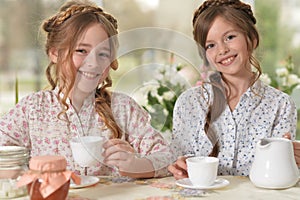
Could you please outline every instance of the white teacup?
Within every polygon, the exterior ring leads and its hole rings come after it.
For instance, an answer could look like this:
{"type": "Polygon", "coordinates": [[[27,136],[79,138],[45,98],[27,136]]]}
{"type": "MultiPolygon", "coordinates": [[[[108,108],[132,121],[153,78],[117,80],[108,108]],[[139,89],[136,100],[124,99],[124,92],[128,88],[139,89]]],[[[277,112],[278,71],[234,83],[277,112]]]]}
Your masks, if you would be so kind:
{"type": "Polygon", "coordinates": [[[219,163],[219,159],[214,157],[210,157],[201,156],[197,157],[191,157],[186,159],[188,176],[191,182],[194,186],[209,186],[213,184],[217,177],[218,167],[219,163]]]}
{"type": "Polygon", "coordinates": [[[71,139],[70,144],[73,156],[74,159],[76,163],[83,167],[87,167],[96,165],[98,162],[102,161],[102,155],[103,150],[102,146],[104,142],[104,137],[98,136],[84,136],[80,137],[76,137],[71,139]]]}

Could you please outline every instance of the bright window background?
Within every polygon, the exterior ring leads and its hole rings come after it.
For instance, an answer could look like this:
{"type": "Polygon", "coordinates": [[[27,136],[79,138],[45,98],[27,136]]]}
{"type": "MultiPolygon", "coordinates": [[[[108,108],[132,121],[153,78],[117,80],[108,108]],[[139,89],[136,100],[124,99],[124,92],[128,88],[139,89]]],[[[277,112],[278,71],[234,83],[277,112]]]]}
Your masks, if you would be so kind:
{"type": "MultiPolygon", "coordinates": [[[[192,27],[191,23],[193,12],[202,1],[198,0],[114,0],[94,0],[108,12],[113,14],[119,21],[119,31],[122,35],[125,31],[131,31],[137,28],[152,27],[175,31],[174,38],[171,33],[169,38],[164,41],[165,49],[144,49],[132,50],[119,57],[120,66],[117,72],[111,73],[114,81],[114,89],[133,94],[137,85],[142,85],[145,78],[149,78],[149,69],[144,69],[135,74],[134,69],[143,65],[159,64],[166,65],[170,63],[183,63],[186,69],[183,75],[193,85],[199,77],[199,67],[201,63],[196,52],[191,48],[189,53],[196,61],[191,64],[190,60],[177,53],[171,58],[171,52],[166,50],[169,44],[176,43],[176,35],[182,34],[192,42],[192,27]],[[130,79],[121,79],[130,73],[130,79]]],[[[47,84],[45,77],[45,70],[48,62],[43,49],[43,36],[38,31],[42,20],[53,14],[64,1],[60,0],[0,0],[0,115],[8,111],[8,109],[14,106],[16,97],[15,88],[16,79],[18,79],[18,89],[19,99],[32,92],[45,88],[47,84]]],[[[300,50],[300,0],[266,0],[260,1],[248,0],[255,8],[255,12],[258,22],[258,27],[261,34],[261,42],[257,53],[264,71],[270,75],[274,75],[275,70],[288,56],[292,56],[298,74],[300,74],[300,50]]],[[[292,96],[300,110],[300,92],[296,91],[292,96]]],[[[149,35],[145,34],[137,38],[137,42],[149,39],[149,35]]],[[[178,41],[177,46],[182,45],[183,49],[185,44],[178,41]]]]}

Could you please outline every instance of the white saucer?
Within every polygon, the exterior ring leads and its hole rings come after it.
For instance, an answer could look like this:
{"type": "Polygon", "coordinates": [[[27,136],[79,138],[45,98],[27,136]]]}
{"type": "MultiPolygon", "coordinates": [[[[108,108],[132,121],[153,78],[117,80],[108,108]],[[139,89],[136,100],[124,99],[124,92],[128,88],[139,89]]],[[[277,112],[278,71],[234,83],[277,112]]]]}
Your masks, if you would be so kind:
{"type": "Polygon", "coordinates": [[[70,187],[72,189],[81,188],[90,186],[95,184],[99,182],[99,178],[94,176],[81,176],[83,175],[80,176],[81,180],[81,184],[78,185],[76,184],[72,181],[71,180],[70,187]]]}
{"type": "Polygon", "coordinates": [[[185,188],[196,189],[216,189],[224,187],[228,185],[229,183],[229,181],[225,179],[221,178],[216,179],[214,183],[212,185],[208,186],[194,186],[189,179],[190,178],[186,178],[178,180],[174,183],[177,185],[185,188]]]}

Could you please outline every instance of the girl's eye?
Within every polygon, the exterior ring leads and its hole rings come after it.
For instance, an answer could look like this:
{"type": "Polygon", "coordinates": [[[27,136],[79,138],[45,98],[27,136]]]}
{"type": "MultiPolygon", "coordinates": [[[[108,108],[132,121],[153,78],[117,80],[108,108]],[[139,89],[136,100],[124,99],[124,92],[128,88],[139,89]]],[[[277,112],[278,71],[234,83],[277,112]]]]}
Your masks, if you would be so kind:
{"type": "Polygon", "coordinates": [[[100,53],[99,56],[102,57],[109,57],[111,56],[107,53],[100,53]]]}
{"type": "Polygon", "coordinates": [[[101,52],[97,55],[99,55],[99,57],[104,58],[110,58],[110,54],[105,52],[101,52]]]}
{"type": "Polygon", "coordinates": [[[236,36],[234,35],[230,35],[226,37],[226,41],[234,39],[236,36]]]}
{"type": "Polygon", "coordinates": [[[83,54],[87,54],[87,51],[84,49],[76,49],[75,52],[83,54]]]}
{"type": "Polygon", "coordinates": [[[214,47],[214,44],[208,44],[207,46],[206,44],[205,50],[210,49],[214,47]]]}

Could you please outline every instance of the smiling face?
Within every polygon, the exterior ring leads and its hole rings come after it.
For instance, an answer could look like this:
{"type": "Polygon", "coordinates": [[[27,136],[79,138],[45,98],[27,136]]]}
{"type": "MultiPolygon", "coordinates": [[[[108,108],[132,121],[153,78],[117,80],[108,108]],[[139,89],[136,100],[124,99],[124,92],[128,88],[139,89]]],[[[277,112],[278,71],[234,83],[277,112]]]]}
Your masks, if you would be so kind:
{"type": "Polygon", "coordinates": [[[100,24],[94,24],[90,26],[76,45],[75,51],[72,58],[77,71],[77,75],[75,83],[74,88],[78,89],[82,92],[86,93],[90,93],[94,91],[99,84],[104,81],[107,76],[108,76],[111,62],[111,54],[109,42],[107,33],[100,24]]]}
{"type": "Polygon", "coordinates": [[[206,41],[205,46],[205,50],[207,59],[210,65],[214,66],[217,70],[222,73],[224,77],[235,76],[243,77],[246,76],[251,76],[250,54],[248,50],[247,41],[245,35],[237,27],[233,25],[222,17],[216,17],[211,27],[208,32],[206,41]]]}

